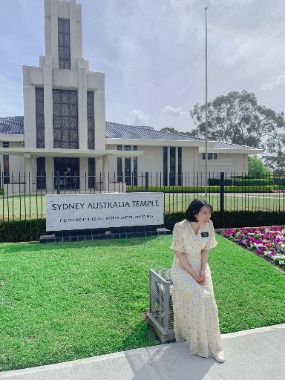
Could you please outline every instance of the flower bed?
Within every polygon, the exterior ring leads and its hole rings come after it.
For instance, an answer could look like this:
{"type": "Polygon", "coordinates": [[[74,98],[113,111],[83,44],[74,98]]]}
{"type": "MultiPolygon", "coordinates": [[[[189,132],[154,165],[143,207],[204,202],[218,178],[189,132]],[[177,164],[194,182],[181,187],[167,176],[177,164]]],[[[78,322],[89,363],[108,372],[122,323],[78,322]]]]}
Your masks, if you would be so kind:
{"type": "Polygon", "coordinates": [[[274,264],[279,266],[283,269],[285,269],[285,228],[282,226],[275,226],[271,227],[259,227],[251,228],[247,227],[243,228],[232,228],[218,231],[221,235],[244,247],[269,260],[274,264]]]}

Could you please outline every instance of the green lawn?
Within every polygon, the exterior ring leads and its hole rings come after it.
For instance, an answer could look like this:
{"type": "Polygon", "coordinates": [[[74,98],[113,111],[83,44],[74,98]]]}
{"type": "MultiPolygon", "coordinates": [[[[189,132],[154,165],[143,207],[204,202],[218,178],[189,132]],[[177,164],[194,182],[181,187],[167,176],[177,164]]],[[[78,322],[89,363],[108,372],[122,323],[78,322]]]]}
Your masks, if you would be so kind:
{"type": "MultiPolygon", "coordinates": [[[[173,255],[169,248],[172,236],[155,237],[118,240],[92,241],[43,245],[38,243],[30,244],[0,244],[0,370],[20,368],[64,361],[139,347],[158,344],[150,329],[144,321],[144,313],[148,307],[148,272],[150,268],[171,267],[173,255]]],[[[285,276],[267,262],[218,235],[219,246],[210,253],[210,261],[216,298],[219,309],[221,332],[225,333],[285,322],[285,276]]]]}

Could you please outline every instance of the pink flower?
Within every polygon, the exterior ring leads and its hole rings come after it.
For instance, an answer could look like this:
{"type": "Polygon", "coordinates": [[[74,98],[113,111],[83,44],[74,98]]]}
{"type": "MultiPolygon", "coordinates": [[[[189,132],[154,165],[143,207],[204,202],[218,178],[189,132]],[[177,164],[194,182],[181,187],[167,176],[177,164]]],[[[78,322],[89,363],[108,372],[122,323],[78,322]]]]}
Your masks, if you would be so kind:
{"type": "Polygon", "coordinates": [[[285,266],[285,229],[281,226],[275,226],[273,227],[242,228],[235,229],[231,228],[224,231],[223,236],[238,243],[239,244],[244,246],[248,249],[255,251],[257,254],[262,255],[276,261],[276,263],[280,265],[285,266]]]}

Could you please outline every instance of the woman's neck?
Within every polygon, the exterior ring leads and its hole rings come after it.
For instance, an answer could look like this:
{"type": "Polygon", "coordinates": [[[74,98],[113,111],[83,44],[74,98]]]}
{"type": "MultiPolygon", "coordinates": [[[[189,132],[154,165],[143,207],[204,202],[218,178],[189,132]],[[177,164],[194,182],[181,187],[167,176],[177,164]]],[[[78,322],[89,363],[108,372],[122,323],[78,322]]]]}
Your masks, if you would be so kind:
{"type": "Polygon", "coordinates": [[[195,233],[196,235],[200,227],[200,223],[196,222],[190,222],[191,225],[195,233]]]}

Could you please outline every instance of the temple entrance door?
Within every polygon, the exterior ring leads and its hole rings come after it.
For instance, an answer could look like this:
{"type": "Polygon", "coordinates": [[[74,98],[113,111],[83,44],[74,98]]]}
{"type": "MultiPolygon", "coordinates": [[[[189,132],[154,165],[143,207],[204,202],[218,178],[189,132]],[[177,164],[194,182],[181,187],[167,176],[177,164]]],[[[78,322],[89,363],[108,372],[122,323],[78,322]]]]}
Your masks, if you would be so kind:
{"type": "Polygon", "coordinates": [[[54,183],[57,188],[57,180],[59,177],[59,184],[61,189],[72,189],[76,190],[80,188],[80,181],[79,162],[79,158],[66,158],[68,157],[63,158],[55,157],[54,160],[54,176],[55,178],[54,183]]]}

